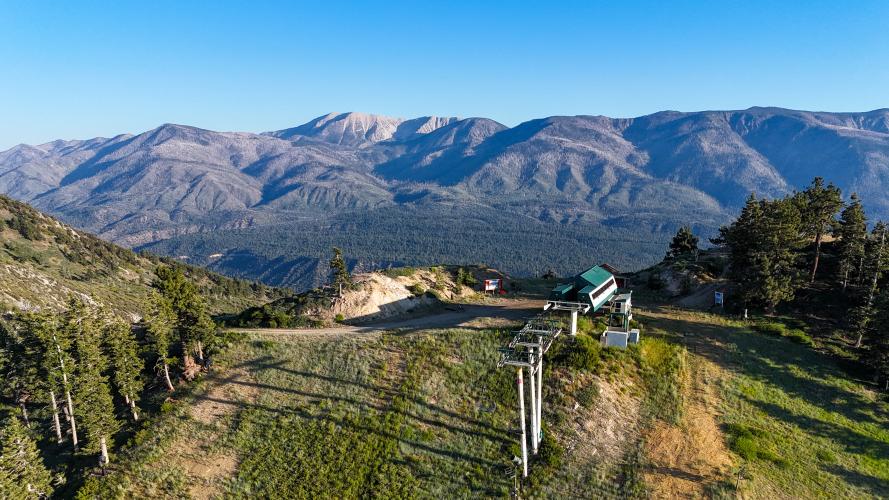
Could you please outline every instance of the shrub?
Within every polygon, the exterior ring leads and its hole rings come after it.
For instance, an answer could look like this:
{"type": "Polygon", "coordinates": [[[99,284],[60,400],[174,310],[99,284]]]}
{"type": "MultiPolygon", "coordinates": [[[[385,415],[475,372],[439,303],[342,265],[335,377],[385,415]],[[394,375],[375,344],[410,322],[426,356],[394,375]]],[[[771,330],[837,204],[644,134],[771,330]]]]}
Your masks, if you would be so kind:
{"type": "Polygon", "coordinates": [[[334,319],[336,323],[341,323],[345,321],[345,319],[344,315],[340,313],[341,314],[337,314],[334,319]]]}
{"type": "Polygon", "coordinates": [[[456,280],[457,284],[463,285],[471,287],[477,284],[478,282],[471,272],[467,271],[462,267],[457,270],[456,280]]]}
{"type": "Polygon", "coordinates": [[[597,384],[593,383],[588,384],[583,386],[575,392],[574,396],[577,403],[586,408],[591,408],[597,400],[599,396],[599,388],[597,384]]]}
{"type": "Polygon", "coordinates": [[[382,271],[382,274],[391,278],[404,277],[409,277],[414,275],[416,270],[412,267],[398,267],[394,268],[390,268],[382,271]]]}
{"type": "Polygon", "coordinates": [[[782,323],[770,321],[758,321],[753,327],[753,329],[761,333],[768,334],[766,335],[783,336],[786,332],[786,326],[782,323]]]}
{"type": "Polygon", "coordinates": [[[594,371],[600,366],[601,358],[601,345],[597,340],[587,335],[578,335],[575,339],[570,351],[567,356],[568,365],[576,369],[589,370],[594,371]]]}
{"type": "Polygon", "coordinates": [[[661,277],[659,273],[650,273],[648,277],[647,283],[647,287],[652,290],[660,290],[664,288],[665,284],[661,277]]]}
{"type": "Polygon", "coordinates": [[[787,331],[786,336],[791,340],[797,343],[809,346],[813,346],[814,342],[812,338],[804,331],[799,329],[794,329],[787,331]]]}
{"type": "Polygon", "coordinates": [[[837,459],[833,453],[825,449],[821,449],[816,452],[816,456],[820,461],[828,463],[835,463],[837,459]]]}
{"type": "Polygon", "coordinates": [[[415,297],[419,297],[426,293],[426,287],[421,283],[416,283],[409,286],[408,289],[415,297]]]}

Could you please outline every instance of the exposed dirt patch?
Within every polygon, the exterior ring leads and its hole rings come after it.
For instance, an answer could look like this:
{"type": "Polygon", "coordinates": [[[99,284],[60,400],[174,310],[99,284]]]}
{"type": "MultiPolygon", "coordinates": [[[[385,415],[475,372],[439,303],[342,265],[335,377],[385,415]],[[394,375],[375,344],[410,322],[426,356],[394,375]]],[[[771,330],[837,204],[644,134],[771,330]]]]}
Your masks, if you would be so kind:
{"type": "Polygon", "coordinates": [[[569,403],[575,406],[567,408],[570,420],[560,440],[565,444],[566,452],[565,456],[578,463],[578,469],[598,468],[595,464],[616,464],[622,461],[627,453],[638,440],[639,414],[641,399],[629,389],[633,382],[624,380],[613,382],[594,376],[588,376],[581,380],[575,380],[574,384],[584,387],[594,385],[599,389],[594,401],[585,406],[569,398],[569,403]]]}
{"type": "Polygon", "coordinates": [[[732,460],[725,443],[725,439],[719,425],[719,404],[718,385],[724,374],[717,365],[701,356],[692,353],[708,348],[697,336],[691,335],[685,338],[690,351],[690,366],[683,384],[684,398],[686,405],[680,425],[674,426],[659,420],[645,435],[645,452],[649,465],[643,476],[653,498],[705,498],[707,486],[726,478],[732,465],[732,460]]]}
{"type": "Polygon", "coordinates": [[[217,497],[221,493],[219,487],[222,481],[234,476],[237,471],[237,458],[232,454],[220,452],[206,454],[189,454],[182,463],[189,478],[189,495],[195,499],[208,499],[217,497]]]}
{"type": "MultiPolygon", "coordinates": [[[[229,450],[214,448],[216,439],[183,435],[170,447],[176,463],[188,475],[189,493],[192,498],[199,499],[217,498],[222,492],[221,487],[225,480],[237,474],[238,457],[229,450]]],[[[227,417],[234,413],[244,402],[250,402],[255,400],[258,390],[251,384],[252,380],[249,371],[241,367],[235,367],[205,376],[205,382],[209,388],[205,394],[197,398],[191,409],[191,415],[196,420],[207,427],[211,433],[219,437],[228,430],[227,417]]]]}
{"type": "Polygon", "coordinates": [[[193,417],[200,422],[206,424],[213,423],[222,417],[231,414],[240,406],[239,402],[248,401],[253,401],[259,390],[251,385],[252,378],[247,370],[243,368],[231,368],[220,374],[212,373],[204,379],[209,387],[208,392],[203,396],[199,397],[191,409],[193,417]]]}

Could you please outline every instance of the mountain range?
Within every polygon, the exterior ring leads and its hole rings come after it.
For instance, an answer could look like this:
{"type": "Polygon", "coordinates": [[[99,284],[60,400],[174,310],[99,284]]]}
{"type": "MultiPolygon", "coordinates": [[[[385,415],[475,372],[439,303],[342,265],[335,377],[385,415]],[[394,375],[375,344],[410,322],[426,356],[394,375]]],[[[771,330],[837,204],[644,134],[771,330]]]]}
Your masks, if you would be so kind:
{"type": "Polygon", "coordinates": [[[665,112],[625,119],[596,116],[557,116],[529,121],[511,128],[487,118],[424,117],[406,120],[359,113],[333,113],[289,129],[262,133],[218,132],[170,123],[141,134],[16,146],[0,154],[0,191],[110,241],[184,258],[230,274],[303,289],[326,279],[325,259],[332,245],[344,247],[353,267],[430,264],[444,261],[492,264],[512,273],[529,274],[550,269],[568,274],[588,262],[610,261],[627,268],[651,264],[663,254],[663,242],[683,223],[707,235],[732,216],[750,193],[774,197],[804,187],[817,175],[835,183],[847,193],[858,192],[873,219],[889,217],[889,109],[858,113],[805,112],[775,108],[753,108],[741,111],[665,112]]]}

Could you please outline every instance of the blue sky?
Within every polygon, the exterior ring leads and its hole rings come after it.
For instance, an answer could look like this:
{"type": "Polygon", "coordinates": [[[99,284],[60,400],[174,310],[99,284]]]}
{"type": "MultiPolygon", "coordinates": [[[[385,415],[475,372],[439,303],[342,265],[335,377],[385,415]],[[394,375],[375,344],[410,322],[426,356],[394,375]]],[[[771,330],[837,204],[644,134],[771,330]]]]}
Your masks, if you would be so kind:
{"type": "Polygon", "coordinates": [[[511,126],[531,118],[560,114],[601,114],[623,118],[664,110],[740,109],[757,105],[833,111],[860,111],[889,106],[889,2],[844,1],[558,2],[360,2],[49,2],[13,0],[0,3],[0,150],[15,144],[140,132],[169,121],[218,130],[264,131],[290,127],[331,111],[360,111],[405,117],[425,115],[487,116],[511,126]]]}

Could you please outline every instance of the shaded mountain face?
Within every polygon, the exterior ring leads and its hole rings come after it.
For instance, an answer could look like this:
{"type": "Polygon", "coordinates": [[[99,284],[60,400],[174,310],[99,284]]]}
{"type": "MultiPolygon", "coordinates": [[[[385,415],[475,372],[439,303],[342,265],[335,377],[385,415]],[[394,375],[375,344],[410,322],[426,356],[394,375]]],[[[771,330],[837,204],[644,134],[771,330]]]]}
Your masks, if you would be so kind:
{"type": "MultiPolygon", "coordinates": [[[[475,226],[481,234],[465,234],[470,240],[510,233],[502,247],[522,246],[528,260],[550,255],[519,244],[503,223],[543,231],[538,224],[588,229],[607,242],[610,228],[634,230],[641,242],[659,241],[681,224],[691,223],[706,234],[728,219],[751,192],[775,197],[805,186],[819,175],[862,197],[872,218],[889,218],[889,109],[862,113],[821,113],[754,107],[745,111],[665,112],[627,120],[596,116],[553,117],[529,121],[510,128],[489,119],[425,117],[407,120],[359,113],[329,114],[293,128],[259,134],[219,132],[168,124],[146,133],[80,141],[58,141],[37,146],[20,145],[0,154],[0,192],[25,201],[103,237],[133,247],[167,247],[199,260],[196,249],[222,255],[240,274],[285,284],[313,285],[324,279],[317,256],[295,249],[246,257],[249,248],[208,248],[198,240],[220,242],[219,235],[257,233],[259,244],[288,247],[288,235],[300,231],[333,231],[342,221],[364,219],[389,227],[380,217],[431,217],[429,226],[442,229],[465,221],[448,219],[459,206],[461,216],[497,221],[498,227],[475,226]],[[271,267],[243,270],[244,262],[268,262],[271,267]],[[288,261],[306,272],[282,271],[288,261]],[[276,242],[262,241],[262,235],[275,233],[276,242]],[[274,275],[289,276],[277,282],[274,275]]],[[[409,257],[443,245],[472,245],[447,240],[447,234],[430,234],[428,240],[389,250],[416,265],[409,257]]],[[[613,260],[636,266],[648,263],[624,243],[603,246],[615,254],[593,256],[591,261],[613,260]]],[[[376,248],[354,248],[356,265],[386,259],[376,248]]],[[[483,255],[459,250],[455,256],[483,255]]]]}

